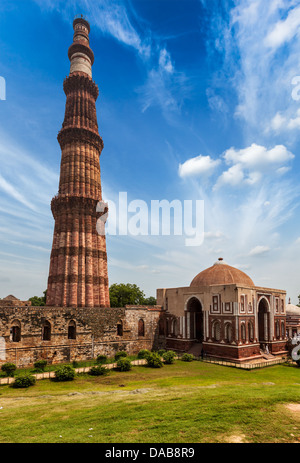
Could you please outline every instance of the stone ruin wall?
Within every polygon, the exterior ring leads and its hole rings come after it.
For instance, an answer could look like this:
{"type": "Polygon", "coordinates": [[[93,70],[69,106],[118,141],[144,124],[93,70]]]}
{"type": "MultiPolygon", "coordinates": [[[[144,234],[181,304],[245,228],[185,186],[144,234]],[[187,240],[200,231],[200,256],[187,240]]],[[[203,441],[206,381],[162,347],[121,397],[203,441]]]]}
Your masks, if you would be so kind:
{"type": "Polygon", "coordinates": [[[0,363],[13,362],[19,367],[31,366],[36,360],[45,359],[51,364],[66,362],[90,360],[100,354],[112,357],[117,351],[124,350],[129,354],[136,354],[142,349],[157,349],[165,347],[165,337],[158,334],[158,326],[159,318],[163,316],[161,308],[145,307],[132,308],[68,308],[46,307],[0,307],[0,335],[5,341],[5,360],[0,352],[0,363]],[[15,321],[19,321],[21,328],[21,341],[12,343],[11,329],[15,321]],[[51,325],[51,338],[49,342],[42,339],[42,327],[47,320],[51,325]],[[76,339],[68,339],[68,325],[71,320],[76,321],[76,339]],[[138,323],[141,318],[144,322],[144,336],[138,336],[138,323]],[[118,335],[118,324],[122,324],[123,335],[118,335]]]}

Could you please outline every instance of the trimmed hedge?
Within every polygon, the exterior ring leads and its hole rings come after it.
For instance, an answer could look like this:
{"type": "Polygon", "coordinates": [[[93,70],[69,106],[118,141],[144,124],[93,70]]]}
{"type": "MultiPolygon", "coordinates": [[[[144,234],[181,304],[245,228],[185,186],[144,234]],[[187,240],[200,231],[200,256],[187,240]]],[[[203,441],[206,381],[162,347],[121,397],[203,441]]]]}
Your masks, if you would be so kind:
{"type": "Polygon", "coordinates": [[[175,360],[176,354],[175,352],[170,350],[170,351],[165,352],[162,357],[163,357],[164,363],[169,364],[173,364],[175,360]]]}
{"type": "Polygon", "coordinates": [[[13,382],[12,387],[17,388],[27,388],[34,385],[36,382],[36,378],[32,375],[28,374],[28,375],[23,374],[25,375],[16,376],[14,383],[13,382]]]}
{"type": "Polygon", "coordinates": [[[90,369],[88,373],[89,375],[96,376],[102,376],[107,375],[109,374],[109,370],[106,368],[99,365],[100,366],[95,366],[90,369]]]}
{"type": "Polygon", "coordinates": [[[157,352],[160,357],[161,355],[161,358],[166,351],[165,349],[159,349],[161,350],[157,350],[159,351],[157,352]]]}
{"type": "Polygon", "coordinates": [[[182,355],[181,360],[187,362],[191,362],[195,359],[194,358],[193,354],[190,354],[186,353],[182,355]]]}
{"type": "Polygon", "coordinates": [[[105,364],[107,360],[107,356],[105,355],[98,355],[96,359],[96,363],[100,365],[103,364],[105,364]]]}
{"type": "Polygon", "coordinates": [[[149,354],[151,354],[151,352],[150,351],[146,349],[143,349],[139,351],[138,355],[138,359],[146,359],[149,354]]]}
{"type": "Polygon", "coordinates": [[[63,365],[65,366],[60,366],[56,368],[55,373],[55,380],[58,381],[70,381],[74,380],[75,376],[75,370],[72,366],[68,365],[63,365]]]}
{"type": "Polygon", "coordinates": [[[34,368],[39,371],[44,372],[47,365],[47,361],[42,359],[38,360],[34,363],[34,368]]]}
{"type": "Polygon", "coordinates": [[[132,366],[131,361],[127,358],[120,358],[117,363],[117,367],[119,371],[123,371],[122,372],[131,370],[132,366]]]}
{"type": "Polygon", "coordinates": [[[127,357],[127,352],[123,351],[118,351],[120,352],[116,352],[115,356],[115,360],[118,361],[120,358],[127,357]]]}
{"type": "Polygon", "coordinates": [[[149,354],[146,359],[147,361],[147,365],[152,368],[159,368],[163,367],[163,364],[161,358],[158,354],[158,353],[153,352],[149,354]]]}
{"type": "Polygon", "coordinates": [[[17,368],[15,364],[11,363],[6,363],[2,365],[1,370],[5,373],[7,377],[13,377],[15,372],[17,368]]]}

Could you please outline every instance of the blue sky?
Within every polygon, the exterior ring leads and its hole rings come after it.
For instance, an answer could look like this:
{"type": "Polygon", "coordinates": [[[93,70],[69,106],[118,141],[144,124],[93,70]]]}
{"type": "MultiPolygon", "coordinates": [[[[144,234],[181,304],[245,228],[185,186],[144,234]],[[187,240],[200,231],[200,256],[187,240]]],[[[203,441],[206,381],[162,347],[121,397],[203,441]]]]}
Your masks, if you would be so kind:
{"type": "Polygon", "coordinates": [[[12,293],[23,300],[46,290],[54,222],[50,210],[51,198],[57,193],[61,152],[56,138],[64,117],[65,99],[62,84],[69,71],[68,49],[73,37],[72,21],[76,14],[83,14],[91,23],[90,43],[95,55],[93,77],[101,90],[97,105],[99,130],[104,142],[104,149],[100,158],[104,199],[117,200],[119,192],[127,192],[129,202],[138,199],[150,204],[151,200],[205,200],[205,240],[200,247],[187,247],[183,236],[107,236],[109,282],[137,283],[148,295],[155,295],[156,288],[187,286],[198,272],[211,265],[220,257],[249,274],[257,285],[285,289],[295,304],[300,290],[299,274],[300,242],[299,198],[300,142],[300,64],[300,2],[291,0],[133,0],[129,1],[87,0],[13,0],[0,3],[0,75],[6,80],[6,101],[0,101],[0,298],[12,293]]]}

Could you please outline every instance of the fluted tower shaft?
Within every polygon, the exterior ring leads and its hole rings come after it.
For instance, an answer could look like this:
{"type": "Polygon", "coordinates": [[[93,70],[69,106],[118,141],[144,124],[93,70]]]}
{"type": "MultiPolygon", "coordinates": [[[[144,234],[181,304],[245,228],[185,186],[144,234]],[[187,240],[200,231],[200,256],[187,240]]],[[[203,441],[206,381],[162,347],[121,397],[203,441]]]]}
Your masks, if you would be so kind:
{"type": "Polygon", "coordinates": [[[76,18],[73,23],[74,31],[73,43],[69,49],[68,55],[71,63],[69,76],[64,80],[64,91],[66,95],[66,103],[65,116],[62,128],[58,135],[58,139],[62,152],[58,195],[54,197],[51,203],[51,208],[55,222],[52,251],[50,261],[47,295],[47,305],[55,306],[88,307],[109,307],[109,297],[106,244],[105,233],[98,234],[96,227],[97,222],[101,214],[96,210],[98,202],[102,202],[100,167],[99,157],[103,148],[103,142],[99,134],[96,111],[96,102],[99,92],[98,88],[92,79],[92,65],[94,61],[94,55],[89,45],[90,25],[84,18],[76,18]]]}

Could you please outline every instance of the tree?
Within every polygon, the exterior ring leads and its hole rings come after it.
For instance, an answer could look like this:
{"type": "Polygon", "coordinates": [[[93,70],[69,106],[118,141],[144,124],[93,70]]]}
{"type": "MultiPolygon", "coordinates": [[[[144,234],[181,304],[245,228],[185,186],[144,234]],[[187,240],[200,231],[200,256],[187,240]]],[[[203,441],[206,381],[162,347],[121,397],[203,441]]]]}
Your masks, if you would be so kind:
{"type": "Polygon", "coordinates": [[[149,296],[151,297],[144,299],[143,305],[146,305],[153,306],[157,304],[157,302],[156,298],[153,297],[153,296],[149,296]]]}
{"type": "Polygon", "coordinates": [[[42,293],[45,295],[41,297],[35,296],[34,296],[30,298],[29,297],[29,301],[31,301],[31,305],[34,306],[45,306],[46,304],[46,298],[47,290],[46,290],[42,293]]]}
{"type": "Polygon", "coordinates": [[[136,284],[115,284],[111,285],[109,290],[110,296],[110,303],[111,307],[125,307],[125,305],[155,305],[157,300],[153,297],[146,298],[144,293],[136,284]]]}

